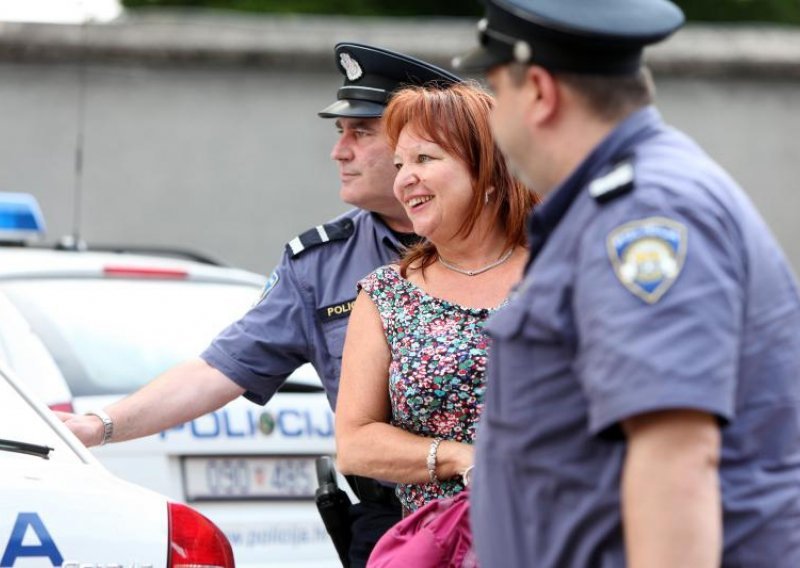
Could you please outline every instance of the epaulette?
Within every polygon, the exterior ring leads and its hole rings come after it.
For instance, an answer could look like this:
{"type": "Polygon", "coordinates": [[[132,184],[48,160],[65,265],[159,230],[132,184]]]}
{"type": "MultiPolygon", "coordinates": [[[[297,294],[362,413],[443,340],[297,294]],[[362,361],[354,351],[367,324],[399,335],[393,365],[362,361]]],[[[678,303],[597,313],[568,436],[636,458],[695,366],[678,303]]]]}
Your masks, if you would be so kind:
{"type": "Polygon", "coordinates": [[[588,185],[588,191],[591,197],[595,199],[598,203],[603,204],[629,192],[634,188],[634,169],[632,159],[628,158],[620,161],[607,173],[601,177],[595,179],[588,185]]]}
{"type": "Polygon", "coordinates": [[[354,226],[353,222],[349,217],[344,219],[318,226],[305,232],[288,242],[286,246],[287,251],[293,259],[305,251],[325,243],[347,239],[354,233],[354,226]]]}

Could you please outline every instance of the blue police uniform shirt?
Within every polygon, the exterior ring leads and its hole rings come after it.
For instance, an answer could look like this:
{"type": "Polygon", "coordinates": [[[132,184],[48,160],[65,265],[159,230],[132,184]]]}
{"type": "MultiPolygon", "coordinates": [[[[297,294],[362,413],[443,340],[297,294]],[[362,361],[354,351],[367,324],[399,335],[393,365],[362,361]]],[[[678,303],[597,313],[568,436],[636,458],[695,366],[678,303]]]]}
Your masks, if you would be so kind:
{"type": "Polygon", "coordinates": [[[618,568],[625,565],[619,486],[626,450],[619,422],[639,414],[666,409],[694,409],[718,416],[722,429],[720,476],[724,513],[724,567],[800,567],[800,305],[795,279],[777,243],[744,193],[693,141],[663,123],[655,108],[645,108],[626,118],[585,160],[530,218],[532,259],[510,303],[486,324],[493,341],[485,409],[477,438],[471,517],[478,557],[483,566],[555,568],[618,568]]]}
{"type": "Polygon", "coordinates": [[[324,227],[340,229],[340,237],[326,235],[307,247],[296,239],[292,241],[269,279],[261,300],[246,315],[219,334],[201,355],[203,359],[246,390],[245,397],[259,404],[266,404],[293,371],[306,362],[310,362],[321,377],[331,408],[335,408],[337,398],[343,348],[349,314],[356,295],[357,282],[376,268],[396,260],[402,247],[397,238],[375,214],[361,210],[353,210],[306,234],[324,233],[324,227]]]}

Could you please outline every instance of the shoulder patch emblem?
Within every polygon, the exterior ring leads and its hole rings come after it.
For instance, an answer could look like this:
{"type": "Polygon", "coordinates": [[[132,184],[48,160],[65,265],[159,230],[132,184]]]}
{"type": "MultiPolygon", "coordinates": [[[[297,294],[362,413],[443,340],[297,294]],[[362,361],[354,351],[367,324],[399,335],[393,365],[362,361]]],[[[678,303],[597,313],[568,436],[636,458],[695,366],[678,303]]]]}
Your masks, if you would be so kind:
{"type": "Polygon", "coordinates": [[[271,274],[266,282],[264,287],[261,292],[259,297],[255,304],[256,305],[260,304],[267,297],[270,292],[277,284],[279,280],[279,275],[276,268],[271,274]]]}
{"type": "Polygon", "coordinates": [[[345,218],[335,222],[317,226],[305,232],[291,240],[286,246],[287,251],[292,258],[295,258],[306,250],[310,249],[322,244],[335,241],[348,239],[355,231],[353,221],[349,218],[345,218]]]}
{"type": "Polygon", "coordinates": [[[651,217],[645,219],[629,222],[614,229],[607,237],[607,251],[617,278],[628,290],[649,304],[654,304],[666,293],[678,277],[683,267],[687,250],[688,231],[685,225],[674,220],[662,217],[651,217]]]}
{"type": "Polygon", "coordinates": [[[340,52],[340,63],[346,74],[348,81],[355,81],[363,76],[363,70],[357,61],[347,52],[340,52]]]}
{"type": "Polygon", "coordinates": [[[625,159],[612,168],[610,171],[601,177],[595,179],[588,185],[588,191],[591,197],[601,204],[609,201],[632,190],[634,185],[634,168],[631,159],[625,159]]]}

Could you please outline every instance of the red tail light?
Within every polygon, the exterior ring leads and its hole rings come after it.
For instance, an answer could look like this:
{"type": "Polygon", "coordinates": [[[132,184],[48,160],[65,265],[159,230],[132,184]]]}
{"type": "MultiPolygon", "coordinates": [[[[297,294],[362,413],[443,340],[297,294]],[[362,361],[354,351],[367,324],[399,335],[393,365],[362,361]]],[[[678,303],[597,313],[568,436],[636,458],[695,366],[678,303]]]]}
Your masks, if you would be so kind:
{"type": "Polygon", "coordinates": [[[168,568],[235,568],[233,553],[229,541],[219,528],[208,519],[190,507],[176,503],[169,503],[169,539],[170,543],[168,568]]]}
{"type": "Polygon", "coordinates": [[[48,405],[51,410],[72,413],[74,413],[74,409],[71,402],[65,402],[61,403],[56,403],[48,405]]]}

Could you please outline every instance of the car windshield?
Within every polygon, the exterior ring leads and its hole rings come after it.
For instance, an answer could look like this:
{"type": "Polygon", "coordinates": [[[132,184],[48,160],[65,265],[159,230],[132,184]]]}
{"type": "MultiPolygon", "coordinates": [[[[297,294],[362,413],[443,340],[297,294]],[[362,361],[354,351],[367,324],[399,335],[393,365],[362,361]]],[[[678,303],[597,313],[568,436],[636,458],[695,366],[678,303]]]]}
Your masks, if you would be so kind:
{"type": "Polygon", "coordinates": [[[117,395],[129,393],[175,364],[198,355],[218,332],[245,313],[258,297],[259,288],[253,285],[226,284],[191,281],[104,279],[53,279],[6,282],[1,288],[27,319],[33,329],[50,351],[70,386],[73,396],[117,395]]]}

